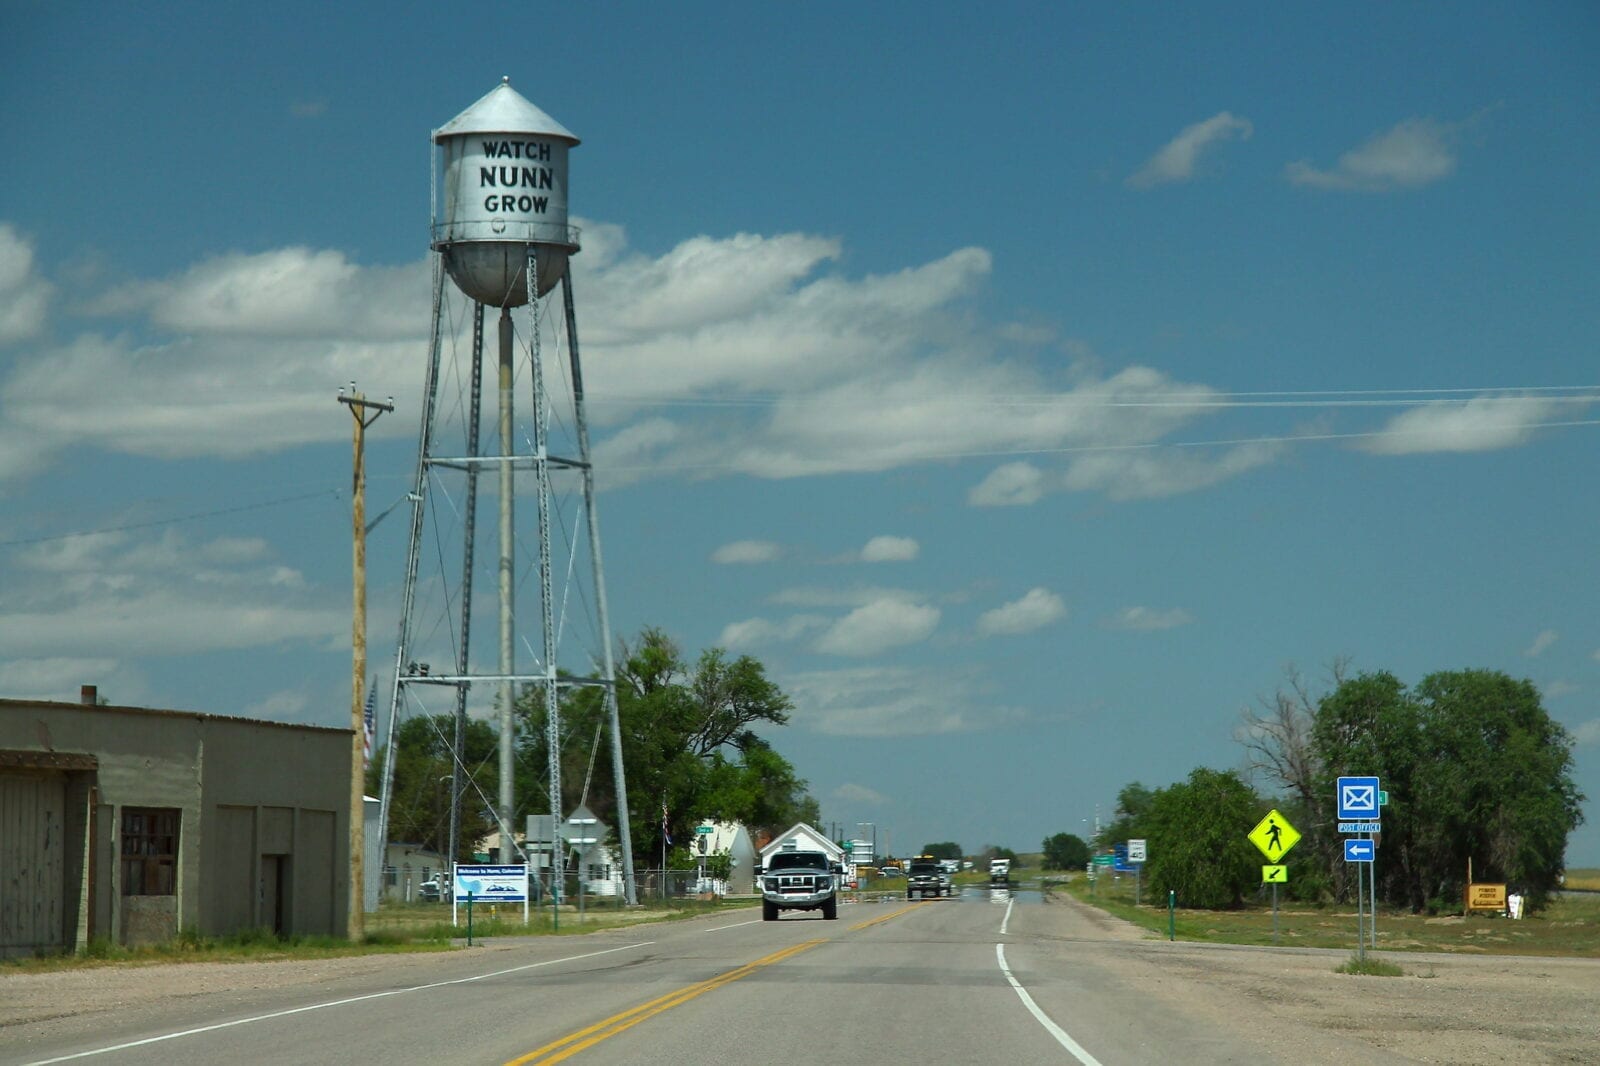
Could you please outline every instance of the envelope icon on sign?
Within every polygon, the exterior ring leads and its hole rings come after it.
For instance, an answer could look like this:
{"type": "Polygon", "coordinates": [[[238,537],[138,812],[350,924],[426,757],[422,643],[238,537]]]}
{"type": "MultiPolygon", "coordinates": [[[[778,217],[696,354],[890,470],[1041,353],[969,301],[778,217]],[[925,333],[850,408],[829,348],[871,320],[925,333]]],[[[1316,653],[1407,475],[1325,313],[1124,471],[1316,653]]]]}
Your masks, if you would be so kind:
{"type": "Polygon", "coordinates": [[[1364,810],[1377,811],[1375,786],[1368,784],[1343,786],[1341,805],[1348,810],[1364,810]]]}

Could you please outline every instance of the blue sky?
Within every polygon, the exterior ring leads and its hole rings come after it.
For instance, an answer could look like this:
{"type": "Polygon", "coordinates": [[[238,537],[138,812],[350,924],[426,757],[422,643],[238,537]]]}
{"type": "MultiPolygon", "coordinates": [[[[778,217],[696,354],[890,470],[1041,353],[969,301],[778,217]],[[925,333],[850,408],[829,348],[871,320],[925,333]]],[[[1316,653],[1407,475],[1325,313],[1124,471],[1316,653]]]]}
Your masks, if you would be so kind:
{"type": "MultiPolygon", "coordinates": [[[[1168,5],[915,5],[517,6],[466,14],[408,5],[8,4],[0,53],[0,693],[70,699],[88,682],[117,702],[337,725],[349,720],[349,417],[333,398],[346,381],[398,403],[370,438],[369,513],[400,500],[411,478],[429,323],[429,134],[508,75],[516,89],[575,133],[570,204],[585,233],[573,280],[593,427],[613,631],[661,626],[692,654],[712,644],[758,656],[798,704],[775,742],[811,782],[828,822],[873,822],[897,852],[939,839],[1026,849],[1108,812],[1122,784],[1167,785],[1198,765],[1239,767],[1239,714],[1281,688],[1291,667],[1320,689],[1335,660],[1417,681],[1431,671],[1481,666],[1532,679],[1572,733],[1589,822],[1571,840],[1569,862],[1600,866],[1600,667],[1593,469],[1600,439],[1598,12],[1582,3],[1175,11],[1168,5]]],[[[368,544],[373,668],[393,652],[405,523],[391,515],[368,544]]]]}

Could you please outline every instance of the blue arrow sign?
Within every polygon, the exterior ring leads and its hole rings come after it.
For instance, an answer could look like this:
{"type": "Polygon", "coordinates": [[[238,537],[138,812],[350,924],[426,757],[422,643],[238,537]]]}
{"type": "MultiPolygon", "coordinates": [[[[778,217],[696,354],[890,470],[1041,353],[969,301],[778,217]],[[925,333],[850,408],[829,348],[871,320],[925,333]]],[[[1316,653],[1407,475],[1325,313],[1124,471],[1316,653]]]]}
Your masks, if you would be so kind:
{"type": "Polygon", "coordinates": [[[1344,841],[1345,861],[1350,862],[1373,862],[1375,857],[1375,842],[1365,839],[1348,839],[1344,841]]]}
{"type": "Polygon", "coordinates": [[[1379,820],[1380,816],[1380,798],[1379,778],[1375,776],[1342,776],[1337,779],[1336,789],[1337,821],[1379,820]]]}

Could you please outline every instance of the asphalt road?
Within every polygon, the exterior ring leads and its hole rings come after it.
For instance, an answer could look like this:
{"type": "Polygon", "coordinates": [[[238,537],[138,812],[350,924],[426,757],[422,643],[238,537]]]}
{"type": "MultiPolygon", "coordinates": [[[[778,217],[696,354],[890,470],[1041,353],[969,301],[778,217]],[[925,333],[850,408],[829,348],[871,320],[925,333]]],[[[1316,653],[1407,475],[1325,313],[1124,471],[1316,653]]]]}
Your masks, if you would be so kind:
{"type": "MultiPolygon", "coordinates": [[[[758,910],[575,937],[506,940],[450,955],[406,956],[369,974],[164,1000],[155,1008],[96,1012],[90,1025],[0,1049],[3,1063],[106,1062],[176,1066],[224,1063],[552,1063],[729,1064],[859,1062],[981,1063],[1265,1063],[1298,1061],[1276,1034],[1259,1032],[1256,1018],[1185,1010],[1180,989],[1164,988],[1148,969],[1118,965],[1129,945],[1109,937],[1077,908],[1041,905],[1036,894],[968,890],[961,898],[910,903],[903,899],[841,906],[838,921],[792,911],[775,923],[761,922],[758,910]]],[[[1368,1046],[1347,1061],[1380,1062],[1368,1046]]]]}

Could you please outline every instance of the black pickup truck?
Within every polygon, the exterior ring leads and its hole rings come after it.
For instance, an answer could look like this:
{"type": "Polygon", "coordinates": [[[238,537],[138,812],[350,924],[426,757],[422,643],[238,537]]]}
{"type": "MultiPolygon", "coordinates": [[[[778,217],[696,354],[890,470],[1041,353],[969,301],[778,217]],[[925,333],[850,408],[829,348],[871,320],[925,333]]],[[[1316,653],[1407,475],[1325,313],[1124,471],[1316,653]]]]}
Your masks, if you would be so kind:
{"type": "Polygon", "coordinates": [[[953,886],[951,877],[938,860],[931,857],[919,857],[912,860],[907,871],[907,881],[906,898],[910,899],[919,895],[923,898],[953,895],[953,886]]]}

